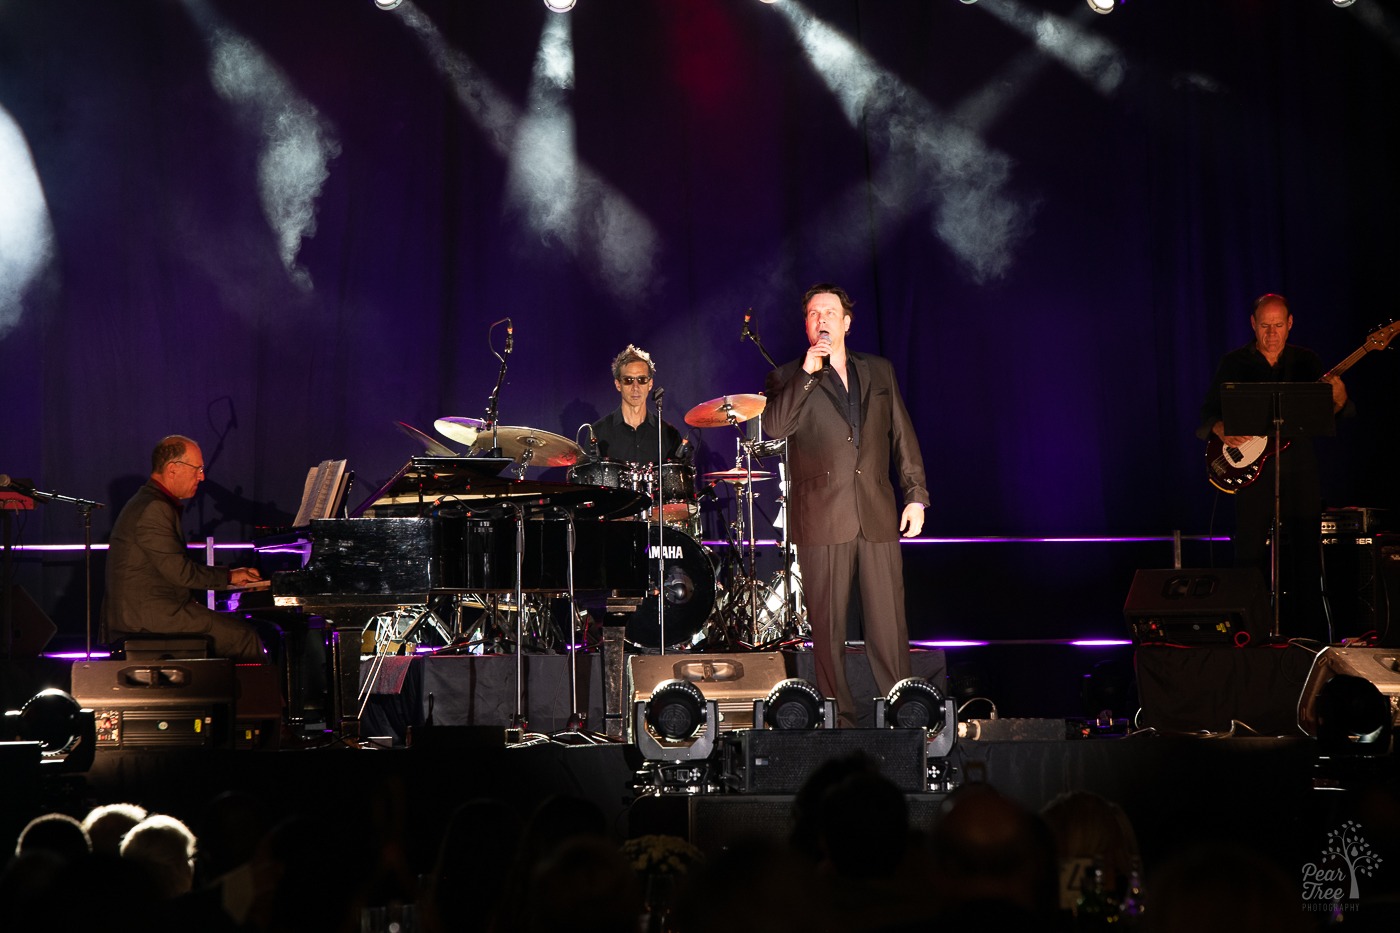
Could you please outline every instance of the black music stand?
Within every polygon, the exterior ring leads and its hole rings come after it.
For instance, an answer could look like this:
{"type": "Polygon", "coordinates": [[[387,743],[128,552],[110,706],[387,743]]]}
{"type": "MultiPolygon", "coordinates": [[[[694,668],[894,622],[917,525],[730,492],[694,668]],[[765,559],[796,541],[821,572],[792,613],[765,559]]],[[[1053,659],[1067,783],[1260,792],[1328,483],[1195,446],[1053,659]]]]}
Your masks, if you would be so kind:
{"type": "Polygon", "coordinates": [[[1227,436],[1262,436],[1271,438],[1276,462],[1274,472],[1274,518],[1270,552],[1271,560],[1270,585],[1273,608],[1272,639],[1281,639],[1280,593],[1282,520],[1281,515],[1282,463],[1281,456],[1285,439],[1336,435],[1332,385],[1321,381],[1302,383],[1280,382],[1223,383],[1221,394],[1223,433],[1227,436]]]}

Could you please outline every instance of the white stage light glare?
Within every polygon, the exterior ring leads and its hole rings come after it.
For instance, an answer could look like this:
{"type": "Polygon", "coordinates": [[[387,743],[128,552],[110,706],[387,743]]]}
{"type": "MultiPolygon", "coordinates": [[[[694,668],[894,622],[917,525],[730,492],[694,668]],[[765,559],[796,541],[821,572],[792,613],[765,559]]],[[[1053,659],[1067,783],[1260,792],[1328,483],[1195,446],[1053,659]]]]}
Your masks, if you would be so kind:
{"type": "Polygon", "coordinates": [[[400,6],[403,0],[373,0],[374,4],[378,9],[387,11],[392,10],[400,6]]]}
{"type": "Polygon", "coordinates": [[[544,0],[544,4],[551,12],[560,13],[571,11],[575,6],[577,0],[544,0]]]}
{"type": "Polygon", "coordinates": [[[1334,6],[1339,7],[1347,7],[1353,4],[1356,0],[1332,0],[1334,6]]]}
{"type": "Polygon", "coordinates": [[[1115,0],[1087,0],[1089,8],[1095,12],[1101,14],[1107,14],[1112,12],[1115,4],[1115,0]]]}

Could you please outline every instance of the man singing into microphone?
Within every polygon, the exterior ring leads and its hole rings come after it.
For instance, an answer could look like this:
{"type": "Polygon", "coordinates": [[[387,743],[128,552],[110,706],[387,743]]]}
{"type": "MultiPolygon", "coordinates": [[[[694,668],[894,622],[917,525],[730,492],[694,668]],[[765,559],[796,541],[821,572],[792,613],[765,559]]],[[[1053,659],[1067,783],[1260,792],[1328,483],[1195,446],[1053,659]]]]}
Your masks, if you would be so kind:
{"type": "Polygon", "coordinates": [[[647,406],[655,380],[655,366],[649,354],[630,344],[611,362],[614,384],[620,396],[620,407],[591,426],[592,435],[597,439],[597,451],[589,451],[592,455],[615,460],[643,463],[657,463],[659,450],[663,460],[683,457],[681,433],[669,423],[661,422],[658,428],[658,417],[648,414],[647,406]],[[658,429],[661,443],[658,449],[658,429]]]}
{"type": "Polygon", "coordinates": [[[774,437],[786,436],[791,476],[788,530],[802,568],[803,593],[813,638],[817,685],[824,696],[835,698],[842,727],[857,725],[857,705],[849,687],[844,666],[846,623],[852,583],[859,580],[867,657],[881,696],[911,673],[899,538],[919,535],[929,498],[921,452],[889,360],[846,349],[853,302],[842,288],[825,282],[808,289],[803,301],[808,349],[804,357],[783,365],[768,376],[764,429],[774,437]],[[904,510],[897,509],[889,477],[892,461],[903,492],[904,510]]]}

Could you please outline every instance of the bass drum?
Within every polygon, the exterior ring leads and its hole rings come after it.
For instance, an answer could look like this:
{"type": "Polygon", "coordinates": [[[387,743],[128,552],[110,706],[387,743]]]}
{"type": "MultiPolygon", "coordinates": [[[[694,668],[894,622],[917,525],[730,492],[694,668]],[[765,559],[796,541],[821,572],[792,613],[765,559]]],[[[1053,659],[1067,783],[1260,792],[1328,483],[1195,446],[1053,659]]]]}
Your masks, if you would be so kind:
{"type": "MultiPolygon", "coordinates": [[[[695,644],[714,606],[716,593],[716,575],[710,552],[689,535],[675,528],[653,526],[650,530],[647,552],[649,592],[660,590],[665,600],[664,618],[665,630],[664,646],[668,649],[695,644]]],[[[638,646],[657,649],[663,648],[659,596],[649,594],[631,615],[626,627],[626,638],[638,646]]]]}

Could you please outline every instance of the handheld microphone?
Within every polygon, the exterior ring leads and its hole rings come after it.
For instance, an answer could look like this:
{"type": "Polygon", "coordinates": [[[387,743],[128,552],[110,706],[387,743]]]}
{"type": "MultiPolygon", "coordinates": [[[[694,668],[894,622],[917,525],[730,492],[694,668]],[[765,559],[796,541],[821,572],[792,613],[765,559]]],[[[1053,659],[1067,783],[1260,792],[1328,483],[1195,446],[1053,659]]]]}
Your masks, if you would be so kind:
{"type": "Polygon", "coordinates": [[[505,342],[504,352],[508,355],[512,353],[513,349],[513,322],[508,318],[506,319],[507,327],[507,334],[505,342]]]}
{"type": "MultiPolygon", "coordinates": [[[[819,333],[819,343],[825,344],[829,347],[831,340],[830,333],[824,330],[819,333]]],[[[822,362],[821,369],[824,372],[830,368],[830,360],[829,355],[821,357],[822,362]]]]}
{"type": "Polygon", "coordinates": [[[752,315],[752,309],[749,309],[744,315],[743,324],[740,336],[741,341],[751,336],[750,322],[752,315]]]}

